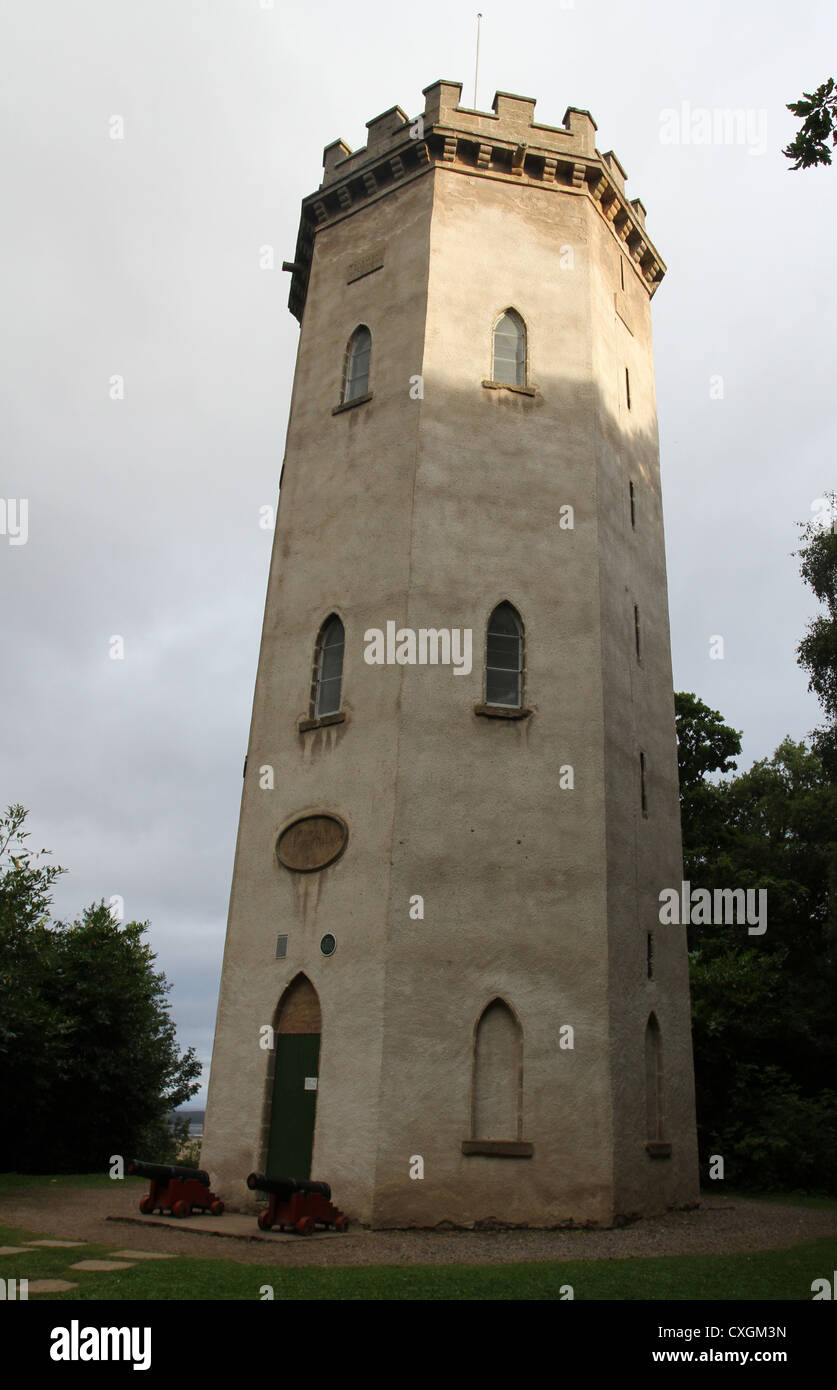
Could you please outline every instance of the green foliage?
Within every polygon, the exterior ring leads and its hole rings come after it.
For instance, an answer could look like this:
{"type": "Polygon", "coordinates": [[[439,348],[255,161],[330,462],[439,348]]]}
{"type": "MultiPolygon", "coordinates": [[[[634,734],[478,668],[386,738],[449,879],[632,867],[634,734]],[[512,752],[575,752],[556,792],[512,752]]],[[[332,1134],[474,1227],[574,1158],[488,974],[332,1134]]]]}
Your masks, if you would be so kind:
{"type": "Polygon", "coordinates": [[[812,744],[832,777],[837,781],[837,524],[837,494],[831,492],[824,496],[829,509],[824,515],[825,523],[813,519],[801,528],[803,545],[798,553],[801,557],[800,573],[827,611],[813,619],[797,649],[799,664],[809,673],[809,687],[817,696],[827,717],[826,725],[813,733],[812,744]]]}
{"type": "Polygon", "coordinates": [[[712,710],[692,693],[676,693],[675,698],[676,725],[678,748],[678,763],[681,791],[690,791],[702,786],[706,775],[717,771],[726,772],[737,767],[734,757],[741,752],[740,733],[724,724],[720,713],[712,710]]]}
{"type": "Polygon", "coordinates": [[[702,869],[715,858],[724,843],[727,819],[725,806],[726,788],[724,783],[708,780],[714,774],[725,773],[736,768],[735,756],[741,752],[740,733],[723,723],[720,713],[710,709],[694,693],[675,693],[675,705],[685,877],[690,880],[699,878],[702,869]]]}
{"type": "Polygon", "coordinates": [[[827,1089],[812,1096],[805,1096],[800,1088],[780,1066],[739,1063],[735,1068],[730,1093],[730,1108],[723,1132],[716,1137],[728,1159],[724,1176],[729,1182],[751,1188],[758,1185],[753,1178],[757,1173],[766,1191],[785,1190],[792,1187],[815,1192],[824,1189],[837,1193],[837,1092],[827,1089]]]}
{"type": "Polygon", "coordinates": [[[782,152],[786,157],[795,161],[791,169],[796,170],[820,164],[831,164],[832,158],[828,143],[829,135],[832,146],[837,145],[837,97],[834,78],[830,78],[813,93],[803,93],[803,99],[787,105],[787,109],[800,118],[804,118],[803,124],[795,138],[782,152]]]}
{"type": "Polygon", "coordinates": [[[191,1049],[180,1055],[166,1000],[170,985],[153,967],[155,956],[142,940],[147,923],[116,923],[103,901],[89,906],[75,922],[49,924],[50,888],[61,868],[40,866],[25,847],[24,808],[14,805],[0,821],[0,1111],[4,1120],[4,1141],[0,1161],[4,1169],[58,1172],[105,1168],[111,1155],[173,1158],[179,1145],[166,1118],[169,1111],[192,1096],[199,1086],[200,1065],[191,1049]]]}
{"type": "MultiPolygon", "coordinates": [[[[198,1138],[187,1139],[179,1145],[176,1159],[170,1160],[187,1167],[200,1168],[202,1141],[198,1138]]],[[[188,1132],[188,1121],[186,1121],[186,1127],[188,1132]]]]}
{"type": "Polygon", "coordinates": [[[685,876],[695,888],[750,888],[767,890],[767,932],[755,942],[743,926],[689,925],[699,1143],[704,1174],[711,1154],[723,1155],[727,1180],[742,1188],[796,1187],[802,1190],[837,1193],[837,1096],[832,1089],[837,1069],[837,788],[816,750],[786,738],[771,758],[758,761],[748,771],[720,783],[700,779],[725,770],[738,735],[721,724],[721,716],[690,696],[678,695],[676,703],[681,762],[681,796],[685,876]],[[680,740],[681,720],[688,735],[680,740]]]}

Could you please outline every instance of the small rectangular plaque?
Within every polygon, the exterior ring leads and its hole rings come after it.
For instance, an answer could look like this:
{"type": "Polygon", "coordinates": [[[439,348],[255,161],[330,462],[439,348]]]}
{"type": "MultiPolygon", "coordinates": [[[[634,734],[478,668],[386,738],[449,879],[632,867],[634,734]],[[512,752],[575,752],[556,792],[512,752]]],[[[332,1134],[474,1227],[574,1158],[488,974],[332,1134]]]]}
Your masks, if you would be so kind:
{"type": "Polygon", "coordinates": [[[348,266],[347,283],[351,283],[383,267],[383,251],[374,251],[367,254],[348,266]]]}
{"type": "Polygon", "coordinates": [[[304,1077],[304,1089],[307,1091],[316,1091],[318,1079],[317,1077],[304,1077]]]}

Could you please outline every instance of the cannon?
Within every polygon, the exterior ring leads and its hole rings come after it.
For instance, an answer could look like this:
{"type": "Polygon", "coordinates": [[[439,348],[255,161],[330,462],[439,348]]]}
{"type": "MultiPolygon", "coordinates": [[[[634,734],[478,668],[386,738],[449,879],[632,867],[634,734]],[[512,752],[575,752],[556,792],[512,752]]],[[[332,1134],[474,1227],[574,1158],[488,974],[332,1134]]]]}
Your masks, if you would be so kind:
{"type": "Polygon", "coordinates": [[[128,1165],[127,1173],[150,1179],[150,1192],[139,1202],[139,1209],[144,1214],[168,1210],[176,1217],[183,1218],[190,1216],[195,1208],[205,1211],[209,1210],[213,1216],[220,1216],[224,1210],[224,1205],[210,1189],[208,1172],[175,1165],[149,1163],[134,1159],[128,1165]]]}
{"type": "Polygon", "coordinates": [[[252,1171],[246,1179],[247,1189],[267,1192],[269,1199],[268,1209],[259,1213],[258,1224],[261,1230],[269,1230],[277,1223],[282,1232],[288,1226],[301,1235],[312,1235],[318,1223],[344,1233],[348,1228],[348,1219],[331,1201],[331,1188],[326,1182],[279,1177],[274,1178],[252,1171]]]}

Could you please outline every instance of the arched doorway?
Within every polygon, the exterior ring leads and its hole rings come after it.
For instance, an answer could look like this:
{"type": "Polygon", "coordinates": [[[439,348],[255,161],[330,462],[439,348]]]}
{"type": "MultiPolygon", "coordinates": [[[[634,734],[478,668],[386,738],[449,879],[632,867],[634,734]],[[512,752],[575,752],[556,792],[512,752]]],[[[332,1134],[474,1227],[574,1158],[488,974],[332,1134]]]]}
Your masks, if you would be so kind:
{"type": "Polygon", "coordinates": [[[315,1125],[321,1026],[320,1006],[316,991],[306,976],[299,974],[285,991],[280,1001],[275,1028],[275,1051],[266,1171],[269,1176],[310,1179],[315,1125]]]}

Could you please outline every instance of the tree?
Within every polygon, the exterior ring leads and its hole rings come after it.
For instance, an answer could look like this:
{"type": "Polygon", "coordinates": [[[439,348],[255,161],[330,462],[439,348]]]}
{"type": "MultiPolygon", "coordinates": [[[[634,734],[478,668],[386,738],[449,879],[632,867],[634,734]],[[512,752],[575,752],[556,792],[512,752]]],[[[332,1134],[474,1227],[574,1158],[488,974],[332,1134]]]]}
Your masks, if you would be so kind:
{"type": "Polygon", "coordinates": [[[47,924],[54,881],[64,870],[59,866],[39,862],[49,852],[43,849],[35,855],[26,844],[30,834],[23,828],[27,813],[20,804],[12,804],[0,819],[0,1167],[13,1166],[16,1141],[15,1125],[20,1123],[22,1100],[26,1097],[27,1123],[37,1133],[43,1133],[48,1125],[50,1094],[48,1078],[38,1064],[46,1038],[60,1034],[62,1019],[54,1013],[41,984],[50,971],[53,940],[47,924]]]}
{"type": "Polygon", "coordinates": [[[708,862],[714,862],[727,840],[726,783],[710,780],[714,774],[729,772],[737,767],[734,757],[741,752],[740,733],[725,724],[720,713],[711,709],[693,693],[675,693],[675,710],[685,877],[690,880],[697,877],[708,862]]]}
{"type": "Polygon", "coordinates": [[[695,887],[767,890],[768,929],[756,944],[742,925],[692,924],[688,928],[693,1006],[693,1027],[699,1142],[704,1169],[712,1152],[725,1156],[727,1180],[750,1188],[791,1187],[837,1192],[837,1096],[832,1089],[837,1067],[837,886],[834,870],[837,829],[837,788],[815,750],[786,738],[773,755],[728,781],[712,783],[707,777],[725,769],[738,736],[694,696],[676,696],[682,774],[681,791],[685,873],[695,887]]]}
{"type": "Polygon", "coordinates": [[[163,974],[153,969],[154,955],[142,939],[148,923],[118,924],[102,902],[89,906],[75,922],[49,924],[50,888],[61,869],[38,867],[23,846],[25,810],[15,805],[0,822],[0,1087],[4,1140],[0,1166],[28,1171],[80,1171],[105,1168],[111,1154],[174,1157],[167,1113],[196,1093],[201,1067],[191,1047],[181,1056],[165,998],[170,988],[163,974]]]}
{"type": "Polygon", "coordinates": [[[741,752],[740,733],[725,725],[720,713],[712,710],[692,693],[676,693],[675,698],[676,727],[678,750],[678,764],[681,792],[688,792],[701,785],[708,773],[733,771],[737,766],[733,758],[741,752]]]}
{"type": "Polygon", "coordinates": [[[800,570],[802,577],[827,610],[810,621],[806,634],[797,648],[798,663],[809,673],[809,687],[819,699],[827,718],[826,726],[814,732],[812,739],[814,746],[833,777],[837,780],[837,524],[837,494],[831,492],[822,499],[827,509],[801,527],[803,544],[797,553],[802,559],[800,570]]]}
{"type": "Polygon", "coordinates": [[[782,151],[788,159],[796,160],[791,169],[796,170],[819,164],[832,164],[832,155],[827,142],[830,134],[832,146],[837,145],[837,96],[834,79],[830,78],[813,93],[804,93],[802,100],[787,105],[787,109],[800,118],[804,117],[804,123],[793,141],[782,151]]]}

